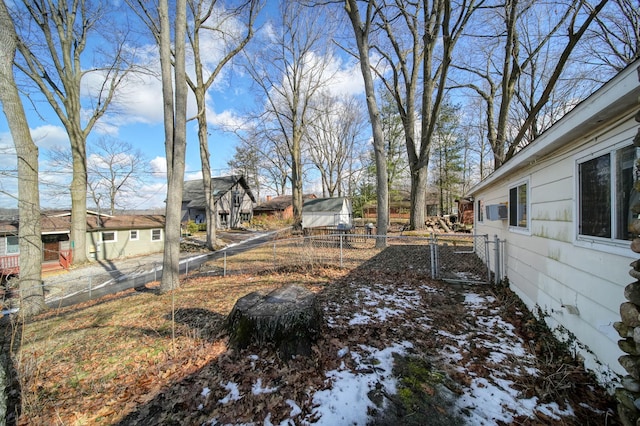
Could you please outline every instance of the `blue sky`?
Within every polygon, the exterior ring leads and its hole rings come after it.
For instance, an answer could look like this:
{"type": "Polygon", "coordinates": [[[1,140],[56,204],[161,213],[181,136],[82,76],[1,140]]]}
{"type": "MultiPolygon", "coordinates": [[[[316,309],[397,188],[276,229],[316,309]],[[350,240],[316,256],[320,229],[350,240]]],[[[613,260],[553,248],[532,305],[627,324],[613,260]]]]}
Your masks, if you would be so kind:
{"type": "MultiPolygon", "coordinates": [[[[139,75],[122,89],[113,106],[117,111],[102,118],[89,136],[88,143],[104,136],[116,138],[130,143],[141,150],[155,172],[144,188],[140,188],[136,197],[126,202],[129,208],[141,208],[164,207],[166,181],[162,173],[166,170],[162,110],[161,85],[156,77],[139,75]]],[[[255,91],[240,66],[228,66],[207,95],[211,165],[213,175],[230,173],[227,163],[233,156],[238,137],[221,129],[241,122],[243,113],[254,107],[260,93],[255,91]]],[[[69,143],[64,127],[46,102],[38,102],[37,112],[33,107],[33,103],[25,100],[24,105],[34,141],[40,147],[40,162],[41,180],[53,181],[64,187],[70,179],[70,172],[47,173],[50,168],[43,153],[54,146],[68,147],[69,143]]],[[[0,170],[9,169],[10,173],[0,175],[0,207],[17,207],[17,181],[15,177],[15,151],[5,116],[0,113],[0,170]]],[[[336,56],[333,65],[336,72],[330,87],[331,92],[352,94],[363,92],[359,66],[354,60],[336,56]]],[[[188,122],[188,135],[185,180],[201,178],[201,170],[195,120],[188,122]]],[[[70,207],[70,198],[64,193],[50,197],[42,187],[41,192],[41,207],[70,207]]],[[[213,66],[218,58],[215,38],[203,42],[209,53],[203,55],[210,59],[207,65],[213,66]]],[[[272,9],[262,11],[263,15],[261,29],[255,37],[264,37],[268,34],[270,26],[267,19],[278,11],[272,9]]],[[[154,62],[157,57],[155,45],[146,45],[143,49],[147,58],[154,62]]],[[[193,117],[195,113],[195,102],[191,94],[188,116],[193,117]]],[[[90,91],[92,81],[90,77],[83,81],[86,93],[90,91]]]]}

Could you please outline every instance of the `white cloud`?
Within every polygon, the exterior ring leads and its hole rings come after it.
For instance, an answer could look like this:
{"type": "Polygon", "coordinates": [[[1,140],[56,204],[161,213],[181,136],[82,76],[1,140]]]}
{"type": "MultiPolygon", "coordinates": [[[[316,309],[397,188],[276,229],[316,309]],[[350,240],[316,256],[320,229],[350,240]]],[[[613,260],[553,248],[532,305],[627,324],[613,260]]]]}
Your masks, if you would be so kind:
{"type": "Polygon", "coordinates": [[[358,62],[346,64],[346,68],[341,61],[334,59],[329,66],[329,72],[333,74],[330,79],[328,86],[328,90],[335,95],[356,95],[364,93],[364,81],[361,73],[360,66],[358,62]]]}
{"type": "Polygon", "coordinates": [[[62,126],[44,125],[30,130],[34,142],[38,147],[48,149],[56,147],[66,147],[70,145],[69,138],[66,130],[62,126]]]}
{"type": "Polygon", "coordinates": [[[130,209],[140,209],[161,208],[165,207],[167,184],[162,182],[155,182],[144,186],[135,194],[128,197],[128,198],[121,200],[126,207],[130,209]]]}
{"type": "Polygon", "coordinates": [[[195,172],[185,173],[185,175],[184,180],[187,181],[194,180],[198,180],[202,179],[202,171],[199,171],[195,172]]]}
{"type": "Polygon", "coordinates": [[[219,114],[212,110],[209,110],[207,114],[208,119],[208,123],[223,131],[231,131],[240,129],[245,126],[245,120],[238,116],[232,111],[226,110],[220,113],[219,114]]]}
{"type": "Polygon", "coordinates": [[[164,157],[156,157],[150,161],[150,164],[152,172],[155,177],[162,177],[166,176],[167,169],[166,158],[164,157]]]}

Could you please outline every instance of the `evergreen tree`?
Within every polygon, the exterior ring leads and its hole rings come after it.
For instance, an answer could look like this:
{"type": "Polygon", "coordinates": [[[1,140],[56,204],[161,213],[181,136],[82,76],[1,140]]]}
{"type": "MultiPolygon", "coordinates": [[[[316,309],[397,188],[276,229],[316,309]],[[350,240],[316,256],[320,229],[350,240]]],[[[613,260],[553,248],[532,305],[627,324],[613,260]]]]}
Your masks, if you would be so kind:
{"type": "Polygon", "coordinates": [[[454,105],[447,101],[442,106],[434,134],[432,157],[432,180],[439,193],[439,213],[443,215],[453,213],[455,200],[460,196],[460,188],[463,183],[464,161],[462,154],[464,150],[464,141],[461,134],[459,110],[460,105],[454,105]]]}

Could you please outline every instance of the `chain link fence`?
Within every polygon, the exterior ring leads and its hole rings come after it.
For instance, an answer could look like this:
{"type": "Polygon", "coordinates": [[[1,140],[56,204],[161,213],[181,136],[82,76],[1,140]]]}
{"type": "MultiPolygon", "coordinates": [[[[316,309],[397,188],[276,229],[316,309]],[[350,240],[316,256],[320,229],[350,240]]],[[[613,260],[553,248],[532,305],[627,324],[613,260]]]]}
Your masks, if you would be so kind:
{"type": "Polygon", "coordinates": [[[201,266],[211,274],[249,274],[267,270],[274,271],[303,266],[312,268],[321,265],[327,265],[351,268],[359,267],[387,247],[399,245],[421,246],[428,249],[429,255],[422,259],[422,269],[430,271],[431,278],[460,283],[490,283],[496,279],[490,267],[495,259],[493,249],[494,242],[489,240],[488,235],[456,234],[434,234],[429,237],[401,236],[387,236],[341,233],[336,233],[272,241],[243,254],[210,261],[201,266]]]}
{"type": "MultiPolygon", "coordinates": [[[[329,266],[353,269],[361,266],[386,248],[401,245],[409,245],[419,247],[420,256],[415,257],[420,269],[432,278],[459,283],[488,283],[502,279],[501,266],[504,241],[490,241],[487,235],[455,234],[434,234],[428,237],[404,236],[384,236],[344,232],[331,234],[275,239],[241,252],[237,247],[186,258],[180,261],[180,274],[197,274],[204,276],[220,276],[298,270],[302,267],[312,271],[314,267],[329,266]]],[[[72,280],[57,280],[43,283],[47,304],[52,307],[63,307],[133,288],[140,288],[149,283],[160,280],[162,276],[162,262],[156,261],[138,266],[134,271],[104,271],[99,274],[75,275],[72,280]]],[[[8,288],[4,293],[3,307],[6,311],[16,308],[20,290],[8,288]]]]}

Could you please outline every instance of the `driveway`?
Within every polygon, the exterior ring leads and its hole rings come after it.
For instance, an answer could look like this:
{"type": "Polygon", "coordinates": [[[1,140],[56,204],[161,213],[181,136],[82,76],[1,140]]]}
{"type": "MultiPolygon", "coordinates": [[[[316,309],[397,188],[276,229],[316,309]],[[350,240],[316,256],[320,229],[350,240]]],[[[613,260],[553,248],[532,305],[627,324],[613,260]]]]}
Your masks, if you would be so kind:
{"type": "MultiPolygon", "coordinates": [[[[43,282],[47,304],[53,307],[72,304],[72,299],[79,299],[75,303],[131,287],[132,280],[136,280],[136,286],[159,279],[162,268],[163,252],[153,254],[109,261],[99,261],[67,270],[50,273],[43,276],[43,282]]],[[[181,264],[187,264],[205,258],[210,259],[223,254],[225,250],[230,254],[239,251],[243,251],[270,239],[277,232],[237,231],[218,231],[217,238],[225,243],[225,248],[212,252],[202,250],[181,253],[181,264]]],[[[191,238],[197,242],[198,237],[191,238]]]]}

